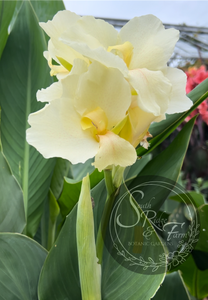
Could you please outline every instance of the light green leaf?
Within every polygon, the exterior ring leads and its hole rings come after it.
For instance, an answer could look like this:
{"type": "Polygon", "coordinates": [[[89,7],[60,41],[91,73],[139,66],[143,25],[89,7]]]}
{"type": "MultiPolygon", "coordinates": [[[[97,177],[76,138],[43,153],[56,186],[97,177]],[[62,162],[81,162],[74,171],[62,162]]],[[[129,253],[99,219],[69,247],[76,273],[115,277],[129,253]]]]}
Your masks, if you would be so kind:
{"type": "Polygon", "coordinates": [[[92,204],[90,192],[90,186],[89,175],[83,178],[82,184],[81,191],[78,203],[77,216],[77,222],[76,229],[77,241],[78,259],[80,279],[82,295],[82,300],[101,300],[101,267],[98,263],[98,259],[96,255],[96,250],[94,232],[94,221],[93,217],[92,204]]]}
{"type": "Polygon", "coordinates": [[[166,116],[166,120],[164,120],[158,123],[154,123],[150,126],[149,130],[153,137],[150,142],[150,146],[147,150],[142,147],[137,148],[137,154],[138,156],[142,156],[150,152],[156,147],[175,130],[193,110],[208,97],[208,79],[206,79],[187,95],[193,102],[194,103],[192,107],[187,111],[185,112],[166,116]]]}
{"type": "Polygon", "coordinates": [[[208,274],[208,270],[202,271],[199,270],[196,265],[193,259],[192,255],[190,255],[188,259],[180,266],[182,277],[188,289],[192,296],[196,297],[198,299],[202,299],[208,296],[208,280],[207,282],[208,274]]]}
{"type": "Polygon", "coordinates": [[[162,283],[160,288],[152,299],[155,300],[174,300],[178,299],[185,300],[190,300],[190,298],[187,291],[183,281],[179,272],[176,272],[166,275],[164,282],[162,283]]]}
{"type": "Polygon", "coordinates": [[[3,151],[11,167],[13,173],[22,187],[24,196],[27,225],[26,233],[33,236],[37,230],[42,213],[44,202],[47,196],[55,160],[45,160],[34,148],[29,146],[25,139],[28,126],[27,120],[29,113],[36,111],[43,107],[44,104],[36,101],[36,93],[38,89],[49,86],[52,82],[49,73],[49,69],[47,63],[43,57],[43,51],[47,48],[42,31],[39,26],[33,10],[29,2],[25,1],[21,7],[17,17],[12,31],[8,39],[7,44],[0,63],[0,96],[1,94],[0,104],[2,109],[1,120],[1,135],[3,151]]]}
{"type": "Polygon", "coordinates": [[[0,41],[0,59],[7,41],[9,28],[9,25],[12,19],[14,11],[15,11],[16,1],[12,1],[2,0],[0,2],[0,41]]]}
{"type": "Polygon", "coordinates": [[[187,196],[190,197],[191,201],[193,201],[194,206],[197,208],[202,205],[205,204],[205,200],[203,195],[198,193],[194,191],[188,191],[188,192],[184,194],[180,194],[176,195],[170,197],[170,199],[172,199],[179,202],[183,202],[183,199],[186,199],[187,196]]]}
{"type": "Polygon", "coordinates": [[[23,196],[21,188],[12,174],[9,166],[2,152],[0,152],[0,232],[17,232],[21,233],[23,231],[25,224],[25,216],[23,196]]]}
{"type": "Polygon", "coordinates": [[[47,255],[47,251],[43,248],[37,243],[33,240],[23,235],[18,234],[6,233],[1,233],[0,236],[1,253],[0,258],[0,300],[7,300],[11,299],[20,300],[38,300],[37,291],[38,282],[41,269],[45,259],[47,255]]]}

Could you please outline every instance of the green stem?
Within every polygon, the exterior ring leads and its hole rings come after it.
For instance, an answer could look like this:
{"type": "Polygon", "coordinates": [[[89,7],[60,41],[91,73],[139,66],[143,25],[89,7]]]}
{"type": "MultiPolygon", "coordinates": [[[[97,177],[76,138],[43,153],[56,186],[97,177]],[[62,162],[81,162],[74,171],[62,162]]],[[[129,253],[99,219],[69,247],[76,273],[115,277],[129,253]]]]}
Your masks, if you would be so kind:
{"type": "Polygon", "coordinates": [[[104,244],[104,240],[106,233],[108,223],[114,200],[117,194],[117,189],[113,182],[112,171],[113,170],[107,169],[105,170],[104,171],[104,175],[107,192],[107,197],[101,222],[100,223],[98,232],[97,236],[96,245],[97,255],[100,265],[102,262],[103,250],[104,244]]]}
{"type": "Polygon", "coordinates": [[[52,222],[50,218],[49,217],[49,222],[48,235],[47,250],[49,251],[54,243],[55,242],[56,228],[56,222],[52,222]]]}
{"type": "Polygon", "coordinates": [[[106,187],[108,193],[108,197],[109,196],[115,192],[116,188],[113,183],[112,172],[113,171],[109,169],[105,169],[104,171],[104,175],[106,187]]]}

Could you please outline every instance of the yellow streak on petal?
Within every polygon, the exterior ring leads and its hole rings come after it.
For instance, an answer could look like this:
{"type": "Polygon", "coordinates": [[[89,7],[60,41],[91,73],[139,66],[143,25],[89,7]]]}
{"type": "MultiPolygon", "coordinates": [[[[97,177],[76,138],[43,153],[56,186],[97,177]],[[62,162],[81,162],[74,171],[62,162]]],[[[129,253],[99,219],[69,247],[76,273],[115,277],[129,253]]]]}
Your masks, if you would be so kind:
{"type": "Polygon", "coordinates": [[[124,61],[126,63],[127,67],[129,67],[131,60],[133,52],[134,47],[133,46],[130,42],[126,41],[126,42],[120,45],[113,46],[109,46],[107,50],[109,52],[113,51],[116,55],[120,56],[124,61]]]}
{"type": "Polygon", "coordinates": [[[111,131],[116,134],[118,135],[122,129],[125,125],[127,121],[128,117],[126,114],[126,117],[114,127],[111,131]]]}
{"type": "Polygon", "coordinates": [[[73,66],[73,65],[68,62],[64,59],[60,57],[56,56],[59,61],[64,68],[66,69],[70,72],[73,66]]]}

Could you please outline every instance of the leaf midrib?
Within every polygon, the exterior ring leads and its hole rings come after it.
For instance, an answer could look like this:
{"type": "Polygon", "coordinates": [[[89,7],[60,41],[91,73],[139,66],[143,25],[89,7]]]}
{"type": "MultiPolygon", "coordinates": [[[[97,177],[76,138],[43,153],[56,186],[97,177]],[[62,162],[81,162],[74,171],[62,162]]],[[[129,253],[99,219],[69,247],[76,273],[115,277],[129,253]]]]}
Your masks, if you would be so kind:
{"type": "MultiPolygon", "coordinates": [[[[28,173],[29,175],[29,145],[25,139],[24,151],[23,164],[23,178],[22,182],[24,201],[25,211],[26,221],[27,221],[28,213],[28,194],[29,178],[28,173]]],[[[27,121],[31,110],[31,43],[30,41],[29,50],[28,61],[27,84],[26,103],[25,126],[25,133],[29,125],[27,121]]],[[[25,231],[27,234],[27,222],[26,223],[25,231]]],[[[28,20],[28,24],[30,22],[29,18],[28,20]]]]}

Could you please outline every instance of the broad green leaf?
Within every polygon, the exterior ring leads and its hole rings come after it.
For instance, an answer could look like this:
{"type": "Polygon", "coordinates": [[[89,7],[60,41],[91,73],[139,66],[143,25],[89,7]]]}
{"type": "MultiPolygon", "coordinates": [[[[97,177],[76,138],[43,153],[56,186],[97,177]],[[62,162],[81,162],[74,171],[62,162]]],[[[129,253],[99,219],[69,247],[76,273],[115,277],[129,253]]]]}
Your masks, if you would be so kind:
{"type": "Polygon", "coordinates": [[[47,251],[43,248],[37,243],[33,240],[23,235],[18,234],[6,233],[1,233],[0,236],[1,253],[0,258],[0,300],[7,300],[11,299],[20,300],[38,300],[37,291],[38,282],[41,269],[45,259],[47,255],[47,251]]]}
{"type": "Polygon", "coordinates": [[[208,270],[202,271],[199,270],[196,265],[192,256],[191,254],[188,259],[180,266],[182,277],[188,289],[192,296],[196,297],[198,299],[202,299],[208,296],[208,280],[207,282],[208,274],[208,270]]]}
{"type": "Polygon", "coordinates": [[[94,223],[92,205],[91,197],[90,192],[90,186],[89,175],[83,178],[82,184],[81,191],[78,203],[77,216],[77,222],[76,229],[77,241],[78,259],[80,279],[82,295],[82,300],[101,300],[101,267],[98,263],[98,259],[96,255],[96,250],[94,232],[94,223]]]}
{"type": "Polygon", "coordinates": [[[94,159],[90,159],[88,160],[84,163],[80,163],[75,165],[72,165],[72,170],[73,178],[78,181],[81,181],[83,177],[85,177],[88,173],[91,174],[95,169],[95,167],[91,165],[93,164],[91,163],[93,163],[94,159]]]}
{"type": "Polygon", "coordinates": [[[31,3],[33,7],[38,18],[39,22],[46,22],[49,20],[51,20],[56,13],[61,10],[65,10],[65,6],[63,1],[61,0],[53,0],[55,1],[47,0],[42,1],[38,0],[30,0],[31,3]]]}
{"type": "Polygon", "coordinates": [[[22,190],[16,180],[12,174],[9,166],[2,152],[0,152],[0,232],[17,232],[21,233],[23,231],[25,224],[25,216],[23,196],[22,190]]]}
{"type": "Polygon", "coordinates": [[[137,148],[137,154],[138,156],[142,156],[150,152],[157,146],[166,138],[184,121],[187,116],[189,116],[192,111],[196,109],[197,106],[205,100],[208,96],[208,79],[206,79],[187,95],[193,102],[194,103],[192,107],[187,111],[185,112],[172,115],[168,115],[166,116],[166,120],[164,120],[158,123],[154,123],[150,126],[149,130],[153,137],[150,142],[150,146],[147,150],[142,147],[137,148]]]}
{"type": "MultiPolygon", "coordinates": [[[[162,152],[158,156],[151,160],[139,174],[137,177],[128,183],[128,188],[130,191],[141,183],[141,178],[148,176],[162,176],[162,177],[172,181],[173,183],[177,182],[178,177],[180,172],[187,149],[193,126],[195,121],[195,117],[189,121],[178,134],[172,143],[162,152]]],[[[170,192],[170,190],[163,188],[159,190],[158,186],[156,192],[154,185],[152,188],[146,187],[146,193],[149,193],[149,200],[154,196],[155,198],[152,204],[155,210],[158,210],[166,199],[170,192]]],[[[138,203],[142,203],[142,199],[141,201],[138,203]]]]}
{"type": "Polygon", "coordinates": [[[125,173],[124,171],[124,176],[125,180],[128,180],[133,178],[137,176],[146,165],[151,159],[151,154],[147,155],[143,157],[142,157],[135,162],[132,166],[126,168],[125,173]]]}
{"type": "MultiPolygon", "coordinates": [[[[64,183],[63,190],[59,199],[58,202],[59,203],[62,216],[65,217],[72,209],[78,201],[81,189],[81,187],[82,181],[79,181],[68,178],[65,178],[64,183]]],[[[103,172],[99,172],[96,168],[92,174],[90,174],[90,181],[91,189],[99,183],[103,178],[103,172]]]]}
{"type": "MultiPolygon", "coordinates": [[[[165,262],[160,262],[163,266],[160,274],[155,274],[157,270],[154,270],[155,264],[151,260],[153,253],[160,255],[164,254],[164,250],[156,234],[154,232],[149,240],[150,243],[157,241],[158,245],[157,249],[153,247],[146,247],[143,252],[144,258],[147,258],[147,264],[154,265],[150,270],[151,275],[146,275],[146,270],[142,270],[144,266],[130,266],[133,262],[129,261],[129,266],[124,266],[128,261],[125,263],[125,257],[121,256],[121,260],[118,262],[115,258],[117,251],[112,241],[106,237],[104,248],[102,266],[102,300],[109,300],[113,299],[117,300],[128,299],[134,300],[138,299],[138,294],[140,300],[144,300],[149,299],[153,296],[163,280],[165,271],[165,262]]],[[[99,221],[102,216],[107,194],[104,179],[93,189],[91,194],[95,203],[94,209],[95,231],[97,234],[99,225],[99,221]]],[[[121,213],[124,218],[124,223],[130,222],[130,224],[134,223],[135,212],[127,205],[129,201],[129,194],[123,185],[119,197],[123,196],[123,192],[127,194],[124,199],[121,213]]],[[[119,236],[122,240],[126,240],[128,242],[127,238],[133,242],[132,234],[134,235],[134,230],[129,231],[131,232],[126,231],[127,236],[119,236]]],[[[136,246],[134,249],[136,253],[142,249],[142,246],[136,246]]],[[[147,219],[144,216],[143,222],[146,221],[146,227],[151,226],[147,219]]],[[[137,207],[141,214],[141,211],[137,205],[137,207]]],[[[137,240],[137,242],[142,242],[142,240],[137,240]]],[[[135,232],[137,232],[136,227],[135,232]]],[[[103,234],[103,227],[102,232],[103,234]]]]}
{"type": "Polygon", "coordinates": [[[27,120],[29,113],[39,110],[44,104],[36,101],[36,93],[38,89],[49,86],[52,82],[49,73],[49,69],[47,63],[43,57],[43,52],[46,48],[44,36],[29,1],[25,1],[21,7],[17,17],[0,62],[0,96],[1,94],[0,103],[2,111],[1,118],[1,135],[3,151],[11,167],[13,173],[22,187],[23,191],[25,208],[27,223],[26,233],[33,236],[37,230],[42,213],[44,202],[47,196],[55,160],[45,160],[34,148],[29,146],[25,139],[28,126],[27,120]]]}
{"type": "Polygon", "coordinates": [[[179,299],[186,300],[190,300],[188,293],[183,281],[179,272],[176,272],[166,275],[164,282],[161,285],[161,286],[154,297],[151,299],[156,300],[174,300],[179,299]]]}
{"type": "Polygon", "coordinates": [[[82,300],[79,276],[78,263],[77,249],[76,240],[76,224],[77,206],[75,206],[68,216],[56,241],[49,253],[44,264],[40,277],[38,291],[39,300],[58,299],[78,300],[82,300]]]}
{"type": "Polygon", "coordinates": [[[9,32],[9,26],[13,16],[14,10],[15,12],[16,1],[12,1],[2,0],[0,2],[0,59],[7,41],[9,32]]]}

